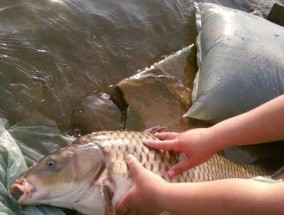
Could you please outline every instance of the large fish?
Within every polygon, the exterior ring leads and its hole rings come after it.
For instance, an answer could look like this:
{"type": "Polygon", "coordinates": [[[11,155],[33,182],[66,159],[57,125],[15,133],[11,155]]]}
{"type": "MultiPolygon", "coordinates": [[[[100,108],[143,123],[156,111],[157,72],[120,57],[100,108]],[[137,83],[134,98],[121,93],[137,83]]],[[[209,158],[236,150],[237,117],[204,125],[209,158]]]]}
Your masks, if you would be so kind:
{"type": "Polygon", "coordinates": [[[103,132],[96,132],[79,138],[74,141],[72,145],[59,149],[50,155],[43,158],[21,175],[15,181],[10,187],[11,194],[17,199],[20,204],[28,205],[37,204],[44,204],[73,209],[85,215],[93,215],[116,214],[113,207],[128,190],[132,184],[132,180],[124,159],[127,154],[132,154],[148,169],[158,174],[167,180],[173,182],[198,182],[228,178],[248,178],[261,175],[271,174],[260,167],[253,165],[241,165],[233,163],[218,155],[213,156],[209,161],[186,172],[179,176],[172,179],[168,178],[165,173],[167,169],[179,161],[181,156],[175,153],[156,150],[144,146],[142,141],[146,139],[157,139],[149,132],[119,131],[107,131],[103,132]]]}

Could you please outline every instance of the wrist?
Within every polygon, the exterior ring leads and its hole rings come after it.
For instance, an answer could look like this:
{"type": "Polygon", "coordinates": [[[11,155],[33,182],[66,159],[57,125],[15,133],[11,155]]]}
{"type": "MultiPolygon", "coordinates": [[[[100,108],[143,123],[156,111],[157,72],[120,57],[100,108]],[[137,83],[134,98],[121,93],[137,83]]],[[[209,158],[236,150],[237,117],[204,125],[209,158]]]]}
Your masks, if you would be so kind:
{"type": "Polygon", "coordinates": [[[165,211],[171,212],[172,198],[172,194],[174,187],[173,188],[173,183],[165,182],[159,186],[159,192],[155,194],[156,196],[155,200],[154,205],[161,210],[160,212],[161,214],[164,210],[165,211]]]}
{"type": "Polygon", "coordinates": [[[214,124],[214,126],[207,128],[206,137],[206,141],[213,152],[215,153],[219,151],[224,149],[225,148],[230,147],[230,140],[225,136],[227,135],[222,134],[222,130],[221,132],[214,124]]]}
{"type": "Polygon", "coordinates": [[[170,212],[172,214],[187,214],[186,211],[186,203],[191,197],[191,191],[187,192],[189,190],[190,183],[167,183],[167,184],[163,189],[161,194],[160,192],[159,204],[159,208],[163,209],[162,213],[164,211],[170,212]]]}

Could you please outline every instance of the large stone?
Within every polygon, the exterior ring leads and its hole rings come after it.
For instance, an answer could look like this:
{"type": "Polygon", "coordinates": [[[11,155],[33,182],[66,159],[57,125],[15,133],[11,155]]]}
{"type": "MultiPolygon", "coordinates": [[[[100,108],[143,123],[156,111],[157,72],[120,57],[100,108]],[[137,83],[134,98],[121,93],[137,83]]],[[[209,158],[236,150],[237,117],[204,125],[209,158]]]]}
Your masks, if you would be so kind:
{"type": "Polygon", "coordinates": [[[89,133],[94,131],[109,130],[120,130],[122,127],[121,118],[122,120],[122,114],[118,107],[109,99],[109,95],[105,93],[95,93],[90,95],[85,98],[74,112],[74,117],[73,117],[75,129],[79,134],[84,134],[89,133]]]}

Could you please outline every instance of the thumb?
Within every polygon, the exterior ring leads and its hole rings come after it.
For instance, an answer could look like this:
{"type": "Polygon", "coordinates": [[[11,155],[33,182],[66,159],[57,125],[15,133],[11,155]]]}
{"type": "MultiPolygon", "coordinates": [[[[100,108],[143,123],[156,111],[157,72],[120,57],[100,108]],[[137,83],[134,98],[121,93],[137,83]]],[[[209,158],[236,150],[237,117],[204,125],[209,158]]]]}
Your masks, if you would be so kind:
{"type": "Polygon", "coordinates": [[[125,160],[128,167],[131,173],[133,178],[137,178],[137,176],[141,173],[139,172],[144,171],[144,167],[142,165],[133,155],[129,154],[130,155],[127,155],[125,160]]]}

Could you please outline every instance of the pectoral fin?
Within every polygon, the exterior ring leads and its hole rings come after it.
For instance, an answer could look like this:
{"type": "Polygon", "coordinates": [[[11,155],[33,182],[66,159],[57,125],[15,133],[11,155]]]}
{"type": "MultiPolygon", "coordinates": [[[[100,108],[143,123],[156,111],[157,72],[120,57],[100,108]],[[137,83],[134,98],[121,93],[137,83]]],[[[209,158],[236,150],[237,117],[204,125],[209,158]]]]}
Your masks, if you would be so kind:
{"type": "Polygon", "coordinates": [[[106,184],[104,184],[101,191],[105,200],[105,215],[116,215],[115,209],[114,208],[112,204],[113,194],[113,192],[110,186],[106,184]]]}

